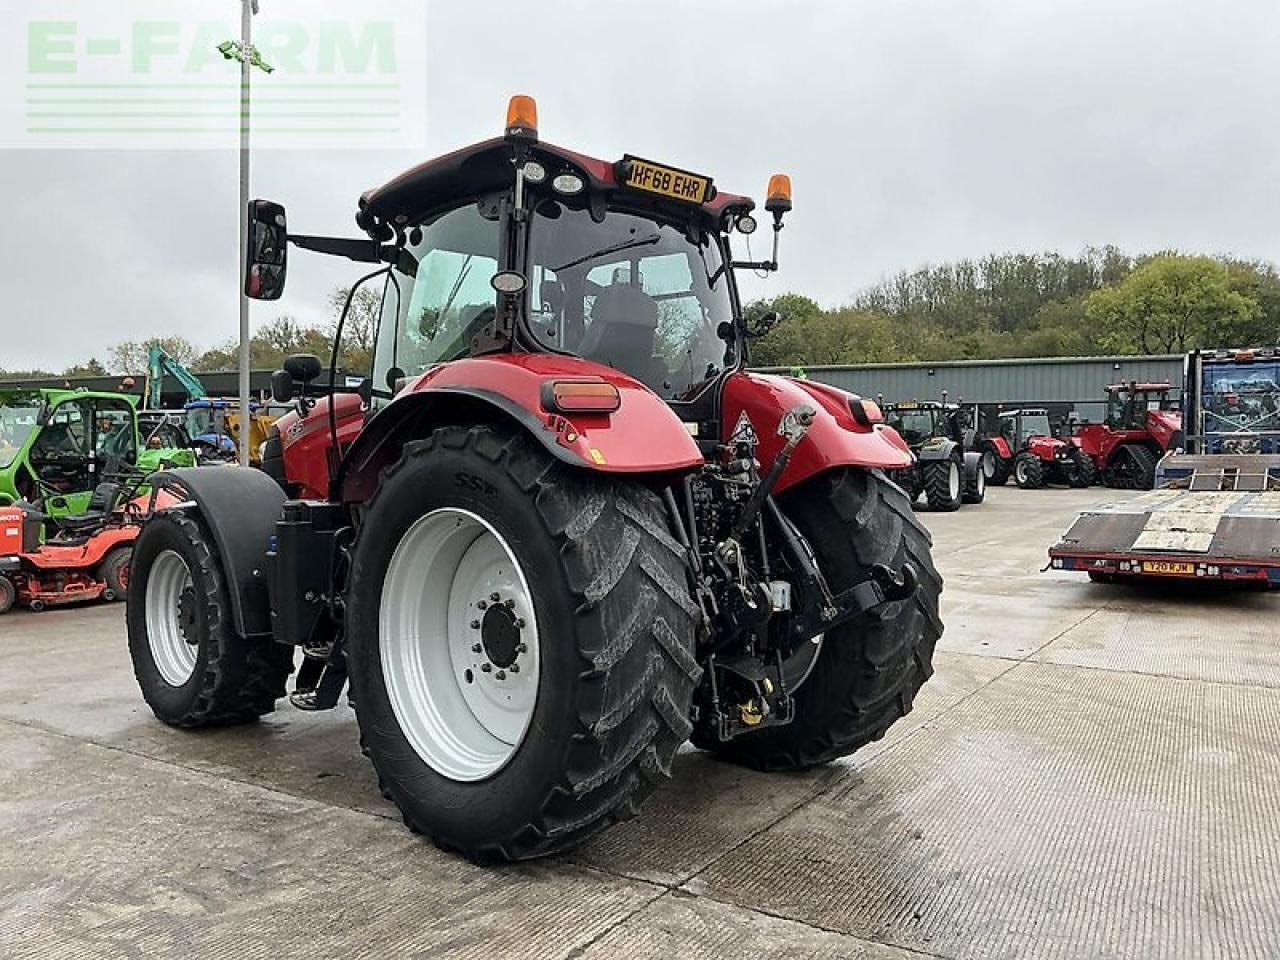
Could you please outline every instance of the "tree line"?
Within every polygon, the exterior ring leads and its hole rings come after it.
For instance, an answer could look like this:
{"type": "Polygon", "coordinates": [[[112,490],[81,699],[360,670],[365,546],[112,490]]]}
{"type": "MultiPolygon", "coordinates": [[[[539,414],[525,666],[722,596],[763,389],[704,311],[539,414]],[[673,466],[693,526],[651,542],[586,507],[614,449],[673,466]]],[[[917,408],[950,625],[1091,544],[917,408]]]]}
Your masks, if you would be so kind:
{"type": "MultiPolygon", "coordinates": [[[[847,304],[826,308],[803,294],[789,293],[751,303],[744,309],[749,323],[773,309],[786,319],[752,344],[752,362],[760,367],[1149,353],[1179,353],[1195,347],[1272,346],[1280,336],[1280,275],[1274,263],[1168,252],[1134,257],[1108,245],[1071,258],[1058,253],[993,255],[905,271],[860,292],[847,304]]],[[[146,374],[148,347],[155,342],[195,373],[236,369],[239,353],[234,339],[203,351],[183,337],[173,336],[117,342],[102,361],[96,357],[61,370],[0,371],[6,379],[146,374]]],[[[303,324],[285,315],[260,326],[250,342],[252,368],[274,369],[291,353],[308,352],[327,359],[338,317],[349,291],[340,287],[329,297],[335,317],[324,326],[303,324]]],[[[357,291],[344,332],[340,366],[349,370],[369,370],[379,311],[378,292],[365,287],[357,291]]]]}
{"type": "MultiPolygon", "coordinates": [[[[105,359],[93,358],[58,371],[42,370],[0,371],[0,379],[35,379],[107,376],[133,377],[139,380],[146,375],[150,346],[157,345],[176,361],[196,373],[230,371],[238,368],[238,341],[232,338],[203,351],[185,337],[173,335],[121,341],[109,347],[105,359]]],[[[261,325],[252,335],[250,343],[250,364],[252,369],[277,369],[290,353],[313,353],[328,362],[338,320],[350,289],[341,286],[328,297],[334,313],[333,319],[324,325],[305,324],[286,314],[261,325]]],[[[365,287],[356,291],[344,328],[339,363],[341,369],[364,371],[370,369],[381,299],[377,291],[365,287]]]]}
{"type": "Polygon", "coordinates": [[[751,345],[754,365],[781,366],[1182,352],[1197,347],[1272,346],[1280,335],[1280,274],[1273,263],[1167,252],[1135,257],[1105,246],[1072,258],[1057,254],[1004,254],[905,271],[858,294],[847,304],[826,309],[807,296],[791,293],[749,304],[744,312],[750,322],[773,309],[786,320],[751,345]]]}

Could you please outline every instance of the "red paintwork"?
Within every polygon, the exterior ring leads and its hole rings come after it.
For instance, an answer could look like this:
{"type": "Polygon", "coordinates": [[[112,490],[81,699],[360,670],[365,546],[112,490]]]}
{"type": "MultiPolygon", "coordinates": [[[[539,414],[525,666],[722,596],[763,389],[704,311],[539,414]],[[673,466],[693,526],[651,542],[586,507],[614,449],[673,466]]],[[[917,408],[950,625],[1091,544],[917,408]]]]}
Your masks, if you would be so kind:
{"type": "MultiPolygon", "coordinates": [[[[505,138],[499,137],[468,146],[425,162],[402,173],[382,186],[365,192],[360,199],[361,207],[381,217],[405,212],[411,196],[430,196],[436,193],[456,194],[459,189],[455,181],[464,176],[459,171],[464,168],[479,170],[488,158],[501,158],[504,177],[510,178],[507,162],[512,146],[505,138]]],[[[593,158],[541,140],[530,147],[533,156],[544,161],[550,160],[553,167],[560,166],[554,162],[559,159],[579,168],[587,176],[591,190],[622,189],[617,181],[614,162],[593,158]]],[[[754,209],[754,203],[749,197],[717,191],[714,198],[698,207],[714,223],[729,209],[741,212],[754,209]]]]}
{"type": "Polygon", "coordinates": [[[1013,453],[1006,438],[1002,436],[997,435],[987,439],[993,446],[998,456],[1002,459],[1012,459],[1013,453]]]}
{"type": "Polygon", "coordinates": [[[741,414],[746,411],[758,438],[758,457],[767,469],[785,443],[777,433],[778,422],[787,411],[801,404],[816,405],[817,414],[805,440],[794,451],[791,461],[775,489],[780,492],[826,469],[842,466],[895,469],[911,466],[913,459],[909,447],[893,429],[881,424],[865,426],[854,420],[847,403],[853,395],[830,386],[779,376],[739,372],[730,376],[724,390],[722,426],[725,438],[732,434],[741,414]]]}
{"type": "MultiPolygon", "coordinates": [[[[298,485],[298,497],[302,499],[326,499],[329,495],[329,474],[328,451],[330,447],[329,397],[318,399],[305,418],[301,418],[295,410],[287,413],[276,422],[281,438],[286,477],[289,483],[298,485]]],[[[364,425],[363,402],[357,394],[334,394],[339,444],[344,450],[352,443],[364,425]]]]}
{"type": "MultiPolygon", "coordinates": [[[[573,461],[590,470],[608,473],[660,473],[692,469],[704,462],[700,452],[685,426],[669,406],[646,387],[618,370],[583,359],[553,354],[495,354],[464,359],[437,366],[411,381],[378,416],[388,416],[398,404],[413,404],[436,392],[464,389],[486,393],[519,410],[526,425],[545,432],[573,461]],[[561,414],[543,410],[541,393],[544,382],[572,380],[601,380],[619,389],[620,407],[612,413],[561,414]]],[[[379,445],[376,436],[370,445],[359,442],[347,452],[349,462],[341,493],[344,502],[361,502],[372,493],[377,475],[399,452],[395,444],[379,445]]],[[[449,422],[447,398],[439,422],[449,422]]],[[[371,435],[376,433],[377,418],[371,422],[371,435]]],[[[290,463],[286,458],[286,474],[292,479],[290,463]]]]}
{"type": "Polygon", "coordinates": [[[556,433],[559,445],[577,457],[583,465],[600,471],[617,473],[660,472],[693,468],[704,462],[700,452],[683,423],[663,400],[639,382],[619,370],[583,359],[552,354],[500,354],[466,359],[433,368],[409,384],[402,396],[450,387],[462,387],[483,390],[506,397],[539,419],[545,430],[556,433]],[[544,411],[541,400],[542,383],[562,379],[599,379],[616,387],[622,399],[618,410],[610,414],[586,413],[567,415],[544,411]]]}
{"type": "Polygon", "coordinates": [[[1146,429],[1132,430],[1116,430],[1104,424],[1087,424],[1079,427],[1073,439],[1092,458],[1099,469],[1107,467],[1117,448],[1125,444],[1156,445],[1161,452],[1167,452],[1174,435],[1182,429],[1181,415],[1172,411],[1148,410],[1146,418],[1146,429]]]}
{"type": "Polygon", "coordinates": [[[59,545],[56,541],[46,542],[36,551],[23,556],[24,562],[39,570],[81,570],[93,567],[101,561],[111,549],[122,544],[131,543],[139,533],[139,526],[130,525],[120,527],[108,528],[89,538],[85,543],[67,546],[59,545]]]}
{"type": "Polygon", "coordinates": [[[1068,442],[1057,438],[1044,436],[1033,436],[1028,439],[1026,450],[1046,462],[1054,462],[1058,451],[1063,447],[1068,445],[1068,442]]]}

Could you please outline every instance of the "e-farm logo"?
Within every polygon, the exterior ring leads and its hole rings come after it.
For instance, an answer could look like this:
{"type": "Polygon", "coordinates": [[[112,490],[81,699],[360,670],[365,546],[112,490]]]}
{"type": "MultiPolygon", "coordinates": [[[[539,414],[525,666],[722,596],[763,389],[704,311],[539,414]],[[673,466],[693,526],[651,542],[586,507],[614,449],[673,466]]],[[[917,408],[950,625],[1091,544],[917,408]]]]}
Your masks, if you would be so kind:
{"type": "Polygon", "coordinates": [[[52,0],[35,5],[5,4],[0,16],[9,22],[5,34],[23,48],[0,65],[0,77],[9,89],[0,106],[0,146],[50,148],[214,148],[235,146],[247,115],[254,148],[421,148],[425,139],[425,3],[376,0],[316,3],[305,0],[259,0],[248,47],[242,43],[241,0],[136,0],[127,4],[103,4],[98,0],[52,0]],[[242,62],[248,60],[250,77],[247,89],[242,85],[242,62]]]}

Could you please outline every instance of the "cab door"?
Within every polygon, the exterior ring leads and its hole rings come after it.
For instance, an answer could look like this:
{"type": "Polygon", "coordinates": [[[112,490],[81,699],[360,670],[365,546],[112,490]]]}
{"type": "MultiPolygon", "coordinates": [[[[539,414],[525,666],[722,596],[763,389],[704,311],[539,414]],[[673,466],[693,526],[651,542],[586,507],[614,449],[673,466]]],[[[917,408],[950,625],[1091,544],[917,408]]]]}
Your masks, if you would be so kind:
{"type": "Polygon", "coordinates": [[[67,400],[52,409],[30,451],[29,462],[38,483],[38,496],[43,502],[45,512],[54,515],[82,512],[86,508],[94,485],[92,449],[92,427],[93,407],[91,399],[67,400]]]}

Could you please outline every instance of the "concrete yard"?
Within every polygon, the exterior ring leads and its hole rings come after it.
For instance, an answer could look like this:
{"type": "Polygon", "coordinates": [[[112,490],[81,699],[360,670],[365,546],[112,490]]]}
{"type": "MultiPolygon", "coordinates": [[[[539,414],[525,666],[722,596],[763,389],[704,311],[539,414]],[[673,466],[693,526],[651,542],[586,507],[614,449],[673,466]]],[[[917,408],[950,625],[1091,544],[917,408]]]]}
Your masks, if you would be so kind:
{"type": "Polygon", "coordinates": [[[125,646],[122,605],[0,617],[0,956],[8,958],[365,956],[643,958],[795,957],[1270,958],[1280,956],[1280,678],[1279,595],[1141,590],[1092,584],[1076,575],[1040,573],[1047,548],[1080,506],[1114,497],[1110,491],[1000,489],[955,515],[925,515],[946,580],[944,638],[915,711],[882,741],[838,765],[799,776],[747,773],[690,750],[677,760],[675,782],[649,802],[640,818],[602,836],[570,858],[499,869],[480,869],[411,835],[378,792],[348,708],[313,716],[287,706],[255,727],[191,734],[166,728],[153,718],[136,691],[125,646]]]}

